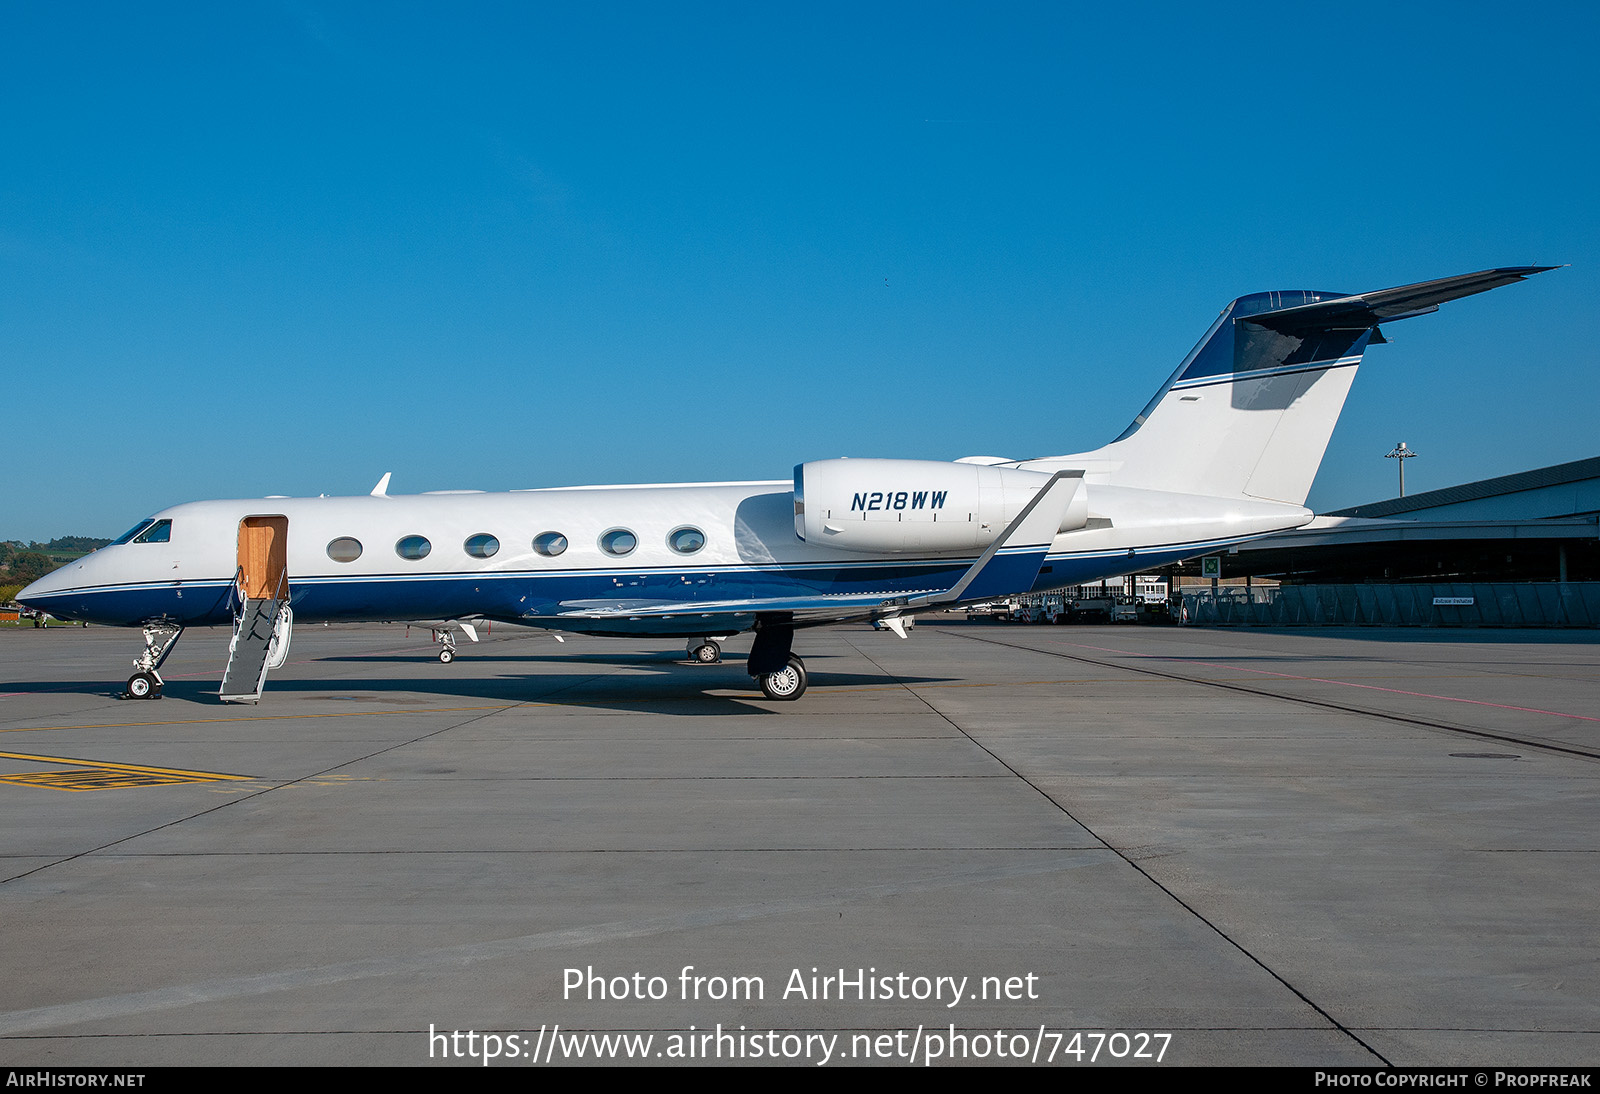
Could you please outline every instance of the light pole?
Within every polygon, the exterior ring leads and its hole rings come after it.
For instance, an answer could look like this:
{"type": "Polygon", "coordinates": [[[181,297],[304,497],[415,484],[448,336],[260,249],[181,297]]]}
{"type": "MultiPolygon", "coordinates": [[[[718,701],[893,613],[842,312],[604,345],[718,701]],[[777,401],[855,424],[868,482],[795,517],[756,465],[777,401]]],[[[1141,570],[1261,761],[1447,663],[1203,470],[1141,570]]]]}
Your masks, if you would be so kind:
{"type": "Polygon", "coordinates": [[[1387,454],[1385,458],[1393,458],[1398,461],[1399,475],[1399,496],[1403,498],[1405,494],[1404,460],[1415,457],[1417,453],[1407,448],[1406,442],[1398,442],[1396,449],[1387,454]]]}

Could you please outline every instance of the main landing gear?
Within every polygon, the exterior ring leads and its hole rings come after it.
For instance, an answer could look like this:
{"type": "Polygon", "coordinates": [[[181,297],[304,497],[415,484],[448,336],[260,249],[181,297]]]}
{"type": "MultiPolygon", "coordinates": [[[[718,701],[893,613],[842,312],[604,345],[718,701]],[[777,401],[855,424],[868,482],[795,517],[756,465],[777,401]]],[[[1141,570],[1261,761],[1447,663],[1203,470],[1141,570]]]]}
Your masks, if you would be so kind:
{"type": "Polygon", "coordinates": [[[796,700],[802,696],[807,688],[808,678],[803,660],[796,655],[790,653],[787,665],[779,671],[765,674],[758,678],[764,695],[769,699],[779,701],[789,701],[796,700]]]}
{"type": "Polygon", "coordinates": [[[747,672],[757,679],[765,696],[774,701],[793,701],[801,697],[806,690],[808,679],[803,660],[791,652],[794,626],[775,624],[758,627],[747,665],[747,672]]]}
{"type": "Polygon", "coordinates": [[[161,621],[145,623],[143,630],[146,649],[133,663],[138,671],[127,680],[123,697],[129,699],[152,700],[161,698],[164,682],[158,670],[170,654],[183,630],[182,625],[161,621]]]}

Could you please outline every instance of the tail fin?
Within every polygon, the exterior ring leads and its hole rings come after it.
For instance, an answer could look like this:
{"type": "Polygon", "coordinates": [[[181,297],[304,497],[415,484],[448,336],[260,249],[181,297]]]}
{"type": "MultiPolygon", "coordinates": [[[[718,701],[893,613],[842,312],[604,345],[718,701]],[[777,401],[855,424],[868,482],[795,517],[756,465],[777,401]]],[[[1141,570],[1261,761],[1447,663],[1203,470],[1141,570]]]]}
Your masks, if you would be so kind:
{"type": "Polygon", "coordinates": [[[1366,347],[1384,341],[1378,324],[1435,311],[1440,303],[1516,282],[1554,267],[1527,266],[1495,269],[1357,295],[1297,290],[1251,294],[1234,300],[1144,410],[1115,442],[1087,456],[1108,469],[1111,483],[1186,493],[1254,497],[1303,505],[1366,347]]]}

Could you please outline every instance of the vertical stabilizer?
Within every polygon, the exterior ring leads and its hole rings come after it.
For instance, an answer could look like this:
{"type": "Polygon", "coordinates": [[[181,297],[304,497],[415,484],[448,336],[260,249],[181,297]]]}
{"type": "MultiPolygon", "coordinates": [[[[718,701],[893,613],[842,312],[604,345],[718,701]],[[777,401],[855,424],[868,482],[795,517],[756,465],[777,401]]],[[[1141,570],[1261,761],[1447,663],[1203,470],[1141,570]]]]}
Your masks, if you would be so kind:
{"type": "Polygon", "coordinates": [[[1367,345],[1384,341],[1378,324],[1435,311],[1440,303],[1503,286],[1555,267],[1528,266],[1496,269],[1357,295],[1301,290],[1258,293],[1235,299],[1144,410],[1117,440],[1094,453],[1021,464],[1042,471],[1072,460],[1097,463],[1115,485],[1217,496],[1245,496],[1300,505],[1307,496],[1367,345]]]}

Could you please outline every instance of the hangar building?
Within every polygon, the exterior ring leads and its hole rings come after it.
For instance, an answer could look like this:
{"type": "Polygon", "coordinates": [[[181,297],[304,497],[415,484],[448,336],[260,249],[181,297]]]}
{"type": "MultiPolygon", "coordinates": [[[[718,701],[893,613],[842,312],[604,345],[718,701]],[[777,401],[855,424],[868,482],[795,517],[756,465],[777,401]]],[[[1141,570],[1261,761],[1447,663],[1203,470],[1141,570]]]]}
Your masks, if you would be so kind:
{"type": "MultiPolygon", "coordinates": [[[[1600,626],[1600,461],[1597,457],[1324,513],[1304,528],[1237,545],[1223,558],[1223,575],[1230,579],[1268,578],[1281,583],[1277,588],[1183,588],[1184,607],[1191,622],[1279,625],[1322,623],[1600,626]]],[[[1191,580],[1200,573],[1198,559],[1176,570],[1191,580]]]]}

